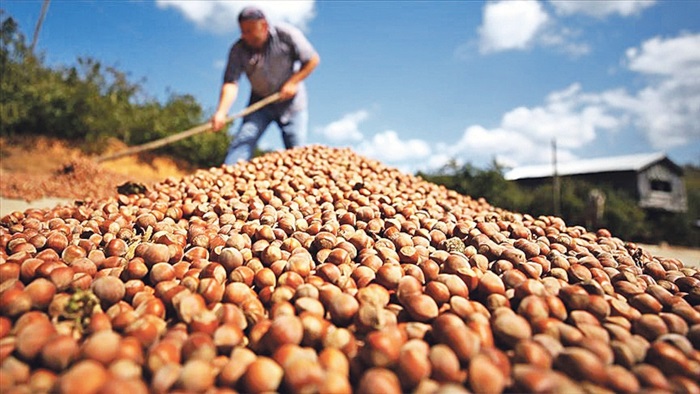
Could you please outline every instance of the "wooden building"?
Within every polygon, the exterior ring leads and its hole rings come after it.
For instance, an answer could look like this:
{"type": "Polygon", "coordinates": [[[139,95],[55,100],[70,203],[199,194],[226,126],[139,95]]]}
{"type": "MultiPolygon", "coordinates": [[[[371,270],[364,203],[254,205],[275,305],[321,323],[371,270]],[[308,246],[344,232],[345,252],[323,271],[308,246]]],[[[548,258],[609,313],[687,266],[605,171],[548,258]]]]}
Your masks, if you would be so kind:
{"type": "MultiPolygon", "coordinates": [[[[663,153],[651,153],[592,159],[560,163],[556,167],[556,174],[560,177],[572,178],[585,181],[593,185],[603,185],[627,191],[636,198],[640,207],[651,210],[657,210],[671,212],[687,212],[687,197],[683,177],[683,171],[681,167],[674,163],[663,153]]],[[[523,186],[532,187],[551,182],[555,172],[553,164],[541,165],[517,167],[507,172],[504,178],[514,181],[523,186]]]]}

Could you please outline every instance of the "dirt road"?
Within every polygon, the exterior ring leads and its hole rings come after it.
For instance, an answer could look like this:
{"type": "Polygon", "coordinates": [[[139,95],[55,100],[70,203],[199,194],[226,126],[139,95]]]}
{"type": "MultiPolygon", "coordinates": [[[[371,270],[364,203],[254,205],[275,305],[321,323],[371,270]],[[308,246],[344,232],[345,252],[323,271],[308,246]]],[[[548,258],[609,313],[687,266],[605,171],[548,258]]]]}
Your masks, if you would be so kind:
{"type": "Polygon", "coordinates": [[[68,204],[72,204],[74,200],[58,198],[44,198],[28,202],[23,200],[11,199],[0,197],[0,218],[12,212],[17,211],[23,212],[28,209],[33,208],[45,209],[46,208],[52,208],[61,205],[68,204]]]}
{"type": "Polygon", "coordinates": [[[687,266],[698,268],[700,268],[700,248],[693,248],[665,245],[658,245],[636,244],[649,252],[654,256],[659,256],[675,258],[683,262],[687,266]]]}

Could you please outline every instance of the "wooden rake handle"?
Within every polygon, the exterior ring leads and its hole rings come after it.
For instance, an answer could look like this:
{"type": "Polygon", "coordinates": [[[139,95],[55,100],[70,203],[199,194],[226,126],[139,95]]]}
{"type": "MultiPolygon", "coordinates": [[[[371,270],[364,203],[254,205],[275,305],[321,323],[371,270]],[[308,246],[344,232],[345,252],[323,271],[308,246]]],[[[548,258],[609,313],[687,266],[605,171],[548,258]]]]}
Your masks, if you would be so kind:
{"type": "MultiPolygon", "coordinates": [[[[98,163],[116,159],[122,157],[158,148],[189,137],[211,130],[211,122],[206,122],[182,132],[140,145],[130,147],[121,151],[100,156],[94,160],[98,163]]],[[[231,123],[236,119],[241,118],[262,108],[278,100],[280,96],[278,92],[267,97],[250,105],[238,113],[225,119],[225,124],[231,123]]]]}

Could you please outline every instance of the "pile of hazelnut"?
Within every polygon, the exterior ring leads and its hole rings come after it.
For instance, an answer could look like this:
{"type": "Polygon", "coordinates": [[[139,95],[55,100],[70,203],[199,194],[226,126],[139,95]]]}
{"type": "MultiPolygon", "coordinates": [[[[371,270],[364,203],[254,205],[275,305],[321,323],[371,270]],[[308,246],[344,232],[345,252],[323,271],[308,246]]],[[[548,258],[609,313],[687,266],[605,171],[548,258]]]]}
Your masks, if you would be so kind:
{"type": "Polygon", "coordinates": [[[601,229],[590,231],[553,216],[533,216],[500,209],[479,198],[465,196],[342,149],[311,146],[267,154],[245,163],[199,171],[181,179],[169,178],[141,192],[46,209],[11,213],[0,220],[0,393],[49,392],[70,393],[279,392],[289,393],[584,392],[700,392],[700,273],[675,259],[656,256],[601,229]]]}

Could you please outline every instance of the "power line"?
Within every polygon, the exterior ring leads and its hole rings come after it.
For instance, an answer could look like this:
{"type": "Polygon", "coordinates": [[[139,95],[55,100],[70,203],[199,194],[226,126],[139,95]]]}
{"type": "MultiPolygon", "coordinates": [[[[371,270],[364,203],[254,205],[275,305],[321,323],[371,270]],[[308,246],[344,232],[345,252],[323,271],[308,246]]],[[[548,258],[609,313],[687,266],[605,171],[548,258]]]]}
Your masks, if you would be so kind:
{"type": "Polygon", "coordinates": [[[39,18],[36,25],[35,29],[34,34],[30,48],[31,53],[33,53],[37,42],[39,33],[49,6],[50,0],[44,0],[39,18]]]}

